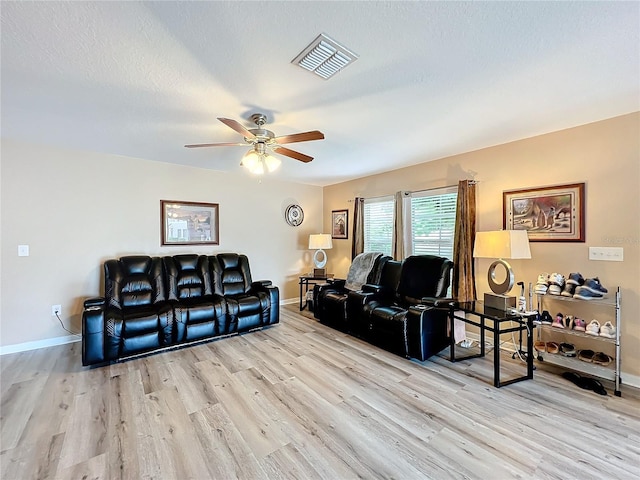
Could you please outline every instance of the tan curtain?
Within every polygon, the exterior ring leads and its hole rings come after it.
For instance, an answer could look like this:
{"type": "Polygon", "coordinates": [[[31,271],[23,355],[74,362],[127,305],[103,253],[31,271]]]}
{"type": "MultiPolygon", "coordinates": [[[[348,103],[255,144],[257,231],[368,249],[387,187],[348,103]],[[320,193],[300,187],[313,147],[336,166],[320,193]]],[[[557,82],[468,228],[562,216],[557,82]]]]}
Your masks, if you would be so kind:
{"type": "Polygon", "coordinates": [[[410,216],[411,200],[410,192],[399,191],[394,194],[394,223],[393,238],[392,255],[395,260],[402,260],[412,254],[412,246],[411,242],[412,236],[411,222],[409,220],[410,216]]]}
{"type": "Polygon", "coordinates": [[[471,180],[461,180],[458,185],[458,191],[454,246],[453,296],[460,301],[471,301],[476,299],[476,293],[474,272],[473,251],[476,229],[476,193],[475,182],[471,180]]]}
{"type": "Polygon", "coordinates": [[[354,217],[353,224],[352,247],[352,259],[359,254],[364,252],[364,218],[363,214],[364,204],[364,198],[356,197],[354,201],[354,217]]]}

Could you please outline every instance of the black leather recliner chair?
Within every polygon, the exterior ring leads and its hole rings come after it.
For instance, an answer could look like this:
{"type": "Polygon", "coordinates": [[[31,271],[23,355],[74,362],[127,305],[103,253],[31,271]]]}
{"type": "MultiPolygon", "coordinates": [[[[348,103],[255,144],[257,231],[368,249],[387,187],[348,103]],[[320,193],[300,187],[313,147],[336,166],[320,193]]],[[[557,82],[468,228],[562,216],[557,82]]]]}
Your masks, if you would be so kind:
{"type": "Polygon", "coordinates": [[[382,269],[379,282],[365,284],[360,291],[350,292],[347,301],[347,315],[350,319],[352,327],[352,333],[366,339],[371,338],[371,324],[369,316],[364,314],[364,306],[375,301],[381,304],[392,304],[396,298],[402,266],[402,261],[390,260],[385,263],[382,269]]]}
{"type": "Polygon", "coordinates": [[[168,298],[174,305],[175,321],[174,334],[174,341],[180,343],[214,336],[226,333],[227,327],[227,309],[225,299],[220,295],[213,293],[213,286],[208,273],[209,264],[206,255],[187,254],[163,258],[167,276],[168,298]]]}
{"type": "Polygon", "coordinates": [[[173,344],[174,328],[173,309],[167,298],[163,275],[163,266],[161,258],[144,256],[129,256],[106,261],[104,265],[105,275],[105,297],[92,299],[85,303],[85,315],[83,335],[83,363],[86,364],[134,354],[138,352],[160,348],[173,344]]]}
{"type": "Polygon", "coordinates": [[[372,294],[359,298],[358,293],[351,296],[351,309],[355,311],[359,309],[358,317],[369,340],[387,350],[405,356],[423,360],[443,349],[448,345],[447,323],[447,310],[426,306],[436,298],[445,297],[450,283],[453,263],[446,258],[428,255],[417,255],[406,258],[402,263],[398,285],[394,295],[389,294],[389,285],[382,286],[377,293],[374,286],[368,286],[362,290],[372,294]]]}
{"type": "Polygon", "coordinates": [[[384,264],[392,258],[376,252],[369,252],[355,256],[346,279],[336,279],[323,284],[315,284],[313,293],[314,317],[322,322],[340,330],[347,332],[351,330],[350,318],[347,313],[347,300],[349,292],[355,291],[361,287],[362,283],[349,283],[350,279],[361,276],[365,283],[378,283],[384,264]],[[367,265],[368,271],[356,271],[367,265]]]}
{"type": "Polygon", "coordinates": [[[278,289],[272,285],[271,281],[252,282],[248,258],[244,255],[232,253],[224,253],[209,257],[211,277],[214,284],[214,292],[225,297],[229,319],[227,330],[219,333],[231,333],[244,331],[278,322],[278,289]]]}

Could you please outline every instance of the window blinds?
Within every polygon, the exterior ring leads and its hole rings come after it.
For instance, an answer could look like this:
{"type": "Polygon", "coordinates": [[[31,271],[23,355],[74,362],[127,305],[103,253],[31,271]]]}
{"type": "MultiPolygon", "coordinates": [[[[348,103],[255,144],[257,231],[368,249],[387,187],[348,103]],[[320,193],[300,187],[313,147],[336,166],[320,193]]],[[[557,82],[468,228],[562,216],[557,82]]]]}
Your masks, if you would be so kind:
{"type": "Polygon", "coordinates": [[[364,204],[364,252],[381,252],[386,255],[391,255],[392,249],[392,241],[394,218],[394,200],[392,196],[369,199],[365,199],[364,204]]]}
{"type": "Polygon", "coordinates": [[[457,186],[412,193],[411,204],[412,253],[416,255],[427,254],[440,256],[453,259],[453,247],[455,228],[457,197],[457,186]]]}

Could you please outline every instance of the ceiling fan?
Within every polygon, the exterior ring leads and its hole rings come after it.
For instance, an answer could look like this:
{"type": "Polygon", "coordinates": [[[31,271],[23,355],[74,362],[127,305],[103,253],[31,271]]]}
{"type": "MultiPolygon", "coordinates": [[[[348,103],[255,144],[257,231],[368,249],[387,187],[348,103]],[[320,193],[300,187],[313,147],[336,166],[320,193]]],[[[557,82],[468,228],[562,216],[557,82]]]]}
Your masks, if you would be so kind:
{"type": "Polygon", "coordinates": [[[242,135],[245,143],[214,143],[185,145],[186,148],[193,148],[223,146],[251,146],[252,148],[243,158],[241,164],[254,173],[264,173],[265,166],[268,171],[272,171],[279,166],[280,160],[270,155],[271,151],[306,163],[312,161],[313,157],[304,154],[285,147],[281,144],[284,144],[325,139],[324,134],[317,130],[281,136],[276,137],[272,131],[263,128],[266,122],[266,115],[257,112],[250,117],[258,128],[247,129],[236,120],[218,117],[218,120],[242,135]]]}

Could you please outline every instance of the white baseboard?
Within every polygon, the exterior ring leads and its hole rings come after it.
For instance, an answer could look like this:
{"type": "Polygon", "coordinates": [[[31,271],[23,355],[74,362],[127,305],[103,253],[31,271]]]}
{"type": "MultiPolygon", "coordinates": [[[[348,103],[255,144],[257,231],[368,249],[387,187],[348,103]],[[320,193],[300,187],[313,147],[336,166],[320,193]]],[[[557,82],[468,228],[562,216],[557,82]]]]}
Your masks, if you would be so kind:
{"type": "Polygon", "coordinates": [[[280,301],[280,305],[293,304],[294,304],[299,302],[299,298],[295,297],[297,298],[284,299],[280,301]]]}
{"type": "Polygon", "coordinates": [[[81,337],[77,336],[67,335],[69,336],[57,337],[43,340],[27,342],[12,345],[0,346],[0,356],[7,354],[16,353],[65,344],[81,341],[81,337]]]}

